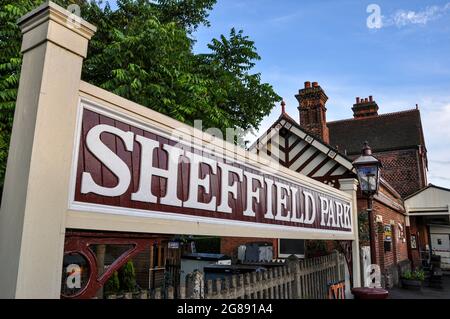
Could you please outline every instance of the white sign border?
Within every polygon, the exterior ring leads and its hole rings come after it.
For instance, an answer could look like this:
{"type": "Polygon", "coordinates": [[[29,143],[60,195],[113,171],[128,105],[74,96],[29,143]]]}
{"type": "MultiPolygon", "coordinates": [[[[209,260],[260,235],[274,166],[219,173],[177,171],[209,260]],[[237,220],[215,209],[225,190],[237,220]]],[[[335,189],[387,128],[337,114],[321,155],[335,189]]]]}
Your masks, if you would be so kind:
{"type": "MultiPolygon", "coordinates": [[[[149,124],[133,118],[116,110],[112,110],[105,106],[91,100],[85,97],[80,96],[78,104],[74,152],[72,157],[71,182],[69,188],[69,200],[68,207],[70,211],[76,211],[125,216],[136,217],[150,219],[162,219],[194,223],[202,222],[209,224],[217,224],[278,231],[282,230],[307,233],[322,234],[353,237],[355,228],[352,211],[350,214],[352,222],[352,228],[348,231],[313,228],[265,223],[251,222],[245,221],[224,219],[219,217],[208,217],[192,215],[187,215],[169,212],[163,212],[148,210],[142,210],[134,208],[126,208],[108,205],[80,202],[75,200],[76,182],[82,126],[82,120],[85,108],[86,109],[149,132],[191,147],[199,148],[197,144],[189,145],[164,131],[150,126],[149,124]]],[[[305,187],[325,195],[340,199],[352,207],[351,201],[340,194],[332,194],[329,190],[320,189],[314,185],[306,185],[297,181],[293,181],[291,177],[285,176],[282,173],[280,177],[288,182],[305,187]]],[[[221,157],[249,168],[258,171],[258,173],[264,175],[260,168],[250,163],[241,163],[239,160],[233,159],[222,153],[221,157]]]]}

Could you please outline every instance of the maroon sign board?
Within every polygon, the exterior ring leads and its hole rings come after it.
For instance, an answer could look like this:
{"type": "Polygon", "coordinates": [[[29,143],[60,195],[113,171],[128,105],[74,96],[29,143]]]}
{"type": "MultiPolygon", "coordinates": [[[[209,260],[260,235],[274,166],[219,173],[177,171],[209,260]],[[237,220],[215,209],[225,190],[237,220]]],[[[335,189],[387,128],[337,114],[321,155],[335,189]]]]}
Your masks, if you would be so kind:
{"type": "Polygon", "coordinates": [[[235,222],[246,223],[250,226],[274,225],[305,230],[314,230],[326,232],[352,233],[352,203],[341,196],[332,196],[329,191],[321,192],[318,188],[309,186],[300,179],[290,178],[236,159],[231,159],[204,146],[183,142],[156,128],[86,103],[82,103],[73,190],[73,203],[99,209],[104,212],[110,210],[116,213],[172,219],[184,219],[226,223],[235,222]]]}

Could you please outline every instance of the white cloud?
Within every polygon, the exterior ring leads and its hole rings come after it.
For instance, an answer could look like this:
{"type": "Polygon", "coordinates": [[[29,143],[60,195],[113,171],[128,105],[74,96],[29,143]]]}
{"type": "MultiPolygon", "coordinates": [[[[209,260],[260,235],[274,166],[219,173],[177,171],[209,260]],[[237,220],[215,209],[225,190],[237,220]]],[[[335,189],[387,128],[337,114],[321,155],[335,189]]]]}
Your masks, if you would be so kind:
{"type": "Polygon", "coordinates": [[[282,23],[286,23],[295,19],[299,18],[300,14],[300,12],[296,12],[292,13],[275,17],[268,20],[269,23],[277,24],[282,23]]]}
{"type": "Polygon", "coordinates": [[[387,17],[383,16],[382,19],[382,26],[384,27],[395,26],[401,28],[410,25],[426,25],[428,22],[439,19],[450,11],[450,2],[442,6],[430,6],[421,11],[403,10],[404,9],[399,10],[387,17]]]}

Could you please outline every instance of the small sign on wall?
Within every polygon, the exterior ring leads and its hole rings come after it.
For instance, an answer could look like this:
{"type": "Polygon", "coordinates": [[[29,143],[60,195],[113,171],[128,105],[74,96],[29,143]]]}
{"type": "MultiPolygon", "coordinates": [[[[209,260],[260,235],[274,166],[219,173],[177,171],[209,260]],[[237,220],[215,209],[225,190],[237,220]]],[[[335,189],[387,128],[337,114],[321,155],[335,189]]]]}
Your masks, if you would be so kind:
{"type": "Polygon", "coordinates": [[[384,241],[387,242],[392,242],[392,226],[390,224],[386,224],[384,227],[384,241]]]}
{"type": "Polygon", "coordinates": [[[176,241],[172,241],[168,242],[168,248],[171,249],[179,249],[180,247],[180,242],[176,241]]]}
{"type": "Polygon", "coordinates": [[[392,239],[392,226],[389,224],[385,224],[384,227],[384,250],[387,251],[391,251],[392,239]]]}
{"type": "Polygon", "coordinates": [[[417,242],[416,235],[411,235],[411,249],[417,249],[417,242]]]}
{"type": "Polygon", "coordinates": [[[398,228],[398,236],[399,240],[401,240],[404,244],[406,241],[405,235],[404,231],[404,227],[403,224],[399,223],[397,224],[398,228]]]}

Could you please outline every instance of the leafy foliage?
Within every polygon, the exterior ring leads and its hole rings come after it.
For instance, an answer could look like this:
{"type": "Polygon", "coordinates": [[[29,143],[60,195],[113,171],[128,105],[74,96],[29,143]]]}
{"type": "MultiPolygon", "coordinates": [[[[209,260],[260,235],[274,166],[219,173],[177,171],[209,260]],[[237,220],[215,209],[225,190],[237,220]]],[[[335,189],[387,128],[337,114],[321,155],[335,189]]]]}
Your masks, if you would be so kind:
{"type": "Polygon", "coordinates": [[[182,1],[176,0],[157,0],[156,2],[158,17],[162,23],[171,22],[176,22],[181,27],[190,32],[195,31],[199,25],[211,26],[207,19],[210,12],[207,11],[211,10],[216,2],[216,0],[186,0],[182,1]]]}
{"type": "Polygon", "coordinates": [[[370,245],[370,241],[369,220],[369,215],[367,211],[368,210],[365,210],[358,213],[358,220],[359,234],[359,238],[360,246],[368,246],[370,245]]]}
{"type": "Polygon", "coordinates": [[[121,289],[125,292],[134,292],[136,288],[136,278],[134,265],[132,261],[130,259],[119,271],[119,275],[120,285],[121,289]]]}
{"type": "Polygon", "coordinates": [[[401,277],[404,279],[409,280],[413,280],[424,281],[425,279],[425,273],[423,270],[417,269],[413,271],[409,271],[409,270],[404,272],[401,277]]]}
{"type": "Polygon", "coordinates": [[[119,292],[120,288],[120,284],[118,272],[116,271],[115,271],[105,284],[104,289],[105,294],[113,294],[119,292]]]}
{"type": "MultiPolygon", "coordinates": [[[[261,83],[261,77],[260,73],[252,74],[248,72],[255,66],[255,61],[260,60],[260,56],[257,54],[254,42],[244,35],[242,30],[238,31],[232,28],[228,38],[223,35],[218,39],[213,39],[211,44],[207,45],[212,52],[201,56],[204,60],[204,65],[209,66],[209,71],[212,77],[216,79],[213,91],[218,93],[213,104],[218,106],[227,113],[228,118],[231,122],[231,126],[237,126],[245,130],[250,130],[258,127],[263,117],[268,114],[273,107],[275,101],[279,101],[280,97],[275,93],[270,85],[265,83],[261,83]]],[[[214,126],[220,128],[222,126],[214,126]]]]}
{"type": "MultiPolygon", "coordinates": [[[[251,73],[256,61],[260,59],[253,42],[241,31],[231,30],[229,35],[212,40],[207,54],[194,54],[192,34],[201,25],[209,25],[207,16],[217,0],[117,0],[117,10],[112,10],[107,3],[78,0],[55,0],[65,8],[71,3],[80,4],[82,17],[99,28],[90,43],[88,57],[84,63],[82,78],[86,81],[191,125],[198,119],[203,121],[203,128],[219,128],[224,134],[227,128],[239,127],[245,130],[255,129],[280,98],[269,84],[262,83],[260,73],[251,73]]],[[[8,148],[21,67],[21,56],[20,52],[21,34],[16,22],[18,18],[43,2],[43,0],[3,0],[0,9],[0,183],[3,182],[8,148]]]]}
{"type": "Polygon", "coordinates": [[[118,293],[119,291],[128,292],[134,292],[137,286],[136,283],[136,277],[134,265],[132,261],[130,260],[123,266],[119,270],[114,272],[105,284],[104,289],[105,295],[118,293]]]}

